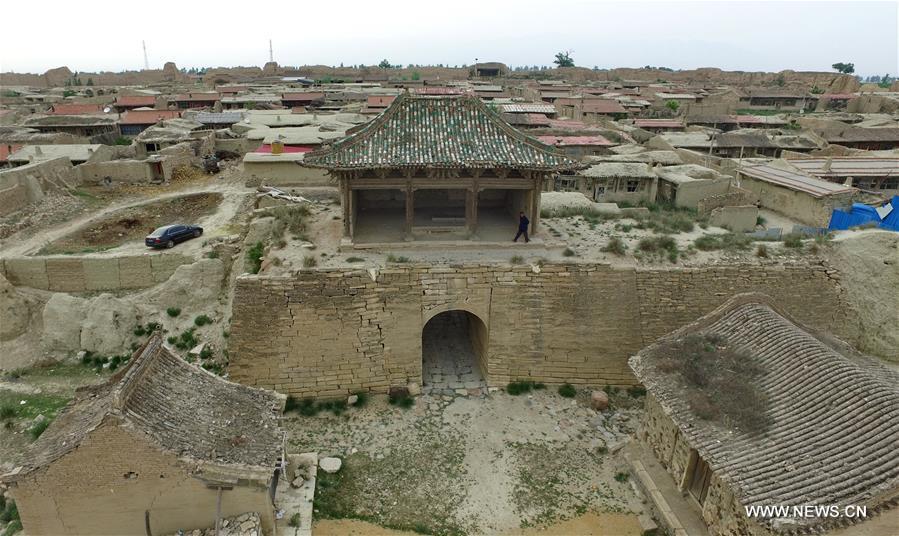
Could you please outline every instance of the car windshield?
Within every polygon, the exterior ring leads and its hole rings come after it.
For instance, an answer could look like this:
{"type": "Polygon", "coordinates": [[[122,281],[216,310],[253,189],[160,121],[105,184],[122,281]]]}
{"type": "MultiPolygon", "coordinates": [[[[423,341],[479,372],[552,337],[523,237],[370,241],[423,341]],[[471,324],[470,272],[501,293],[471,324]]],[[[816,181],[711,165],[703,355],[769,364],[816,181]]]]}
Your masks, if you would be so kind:
{"type": "Polygon", "coordinates": [[[165,232],[166,231],[172,227],[173,226],[164,226],[159,228],[158,228],[152,232],[149,236],[150,237],[158,237],[162,236],[165,232]]]}

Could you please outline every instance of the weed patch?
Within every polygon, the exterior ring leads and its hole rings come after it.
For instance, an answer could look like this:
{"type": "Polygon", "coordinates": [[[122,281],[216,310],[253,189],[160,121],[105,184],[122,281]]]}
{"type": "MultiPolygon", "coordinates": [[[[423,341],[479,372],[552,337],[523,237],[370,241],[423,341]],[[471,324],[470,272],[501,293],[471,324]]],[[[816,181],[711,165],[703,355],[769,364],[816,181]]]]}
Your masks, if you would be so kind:
{"type": "Polygon", "coordinates": [[[263,243],[260,241],[247,250],[246,257],[248,264],[248,272],[254,274],[258,274],[261,266],[264,248],[263,243]]]}
{"type": "Polygon", "coordinates": [[[606,245],[601,248],[601,251],[606,252],[613,253],[614,255],[621,256],[625,255],[627,247],[623,240],[618,237],[611,237],[609,241],[606,245]]]}
{"type": "Polygon", "coordinates": [[[698,238],[694,242],[694,246],[698,249],[703,251],[722,250],[744,250],[749,248],[752,243],[752,238],[745,235],[730,233],[725,234],[709,235],[704,235],[698,238]]]}
{"type": "Polygon", "coordinates": [[[558,388],[558,394],[563,397],[568,398],[572,398],[576,396],[577,392],[576,388],[570,384],[567,383],[562,385],[558,388]]]}

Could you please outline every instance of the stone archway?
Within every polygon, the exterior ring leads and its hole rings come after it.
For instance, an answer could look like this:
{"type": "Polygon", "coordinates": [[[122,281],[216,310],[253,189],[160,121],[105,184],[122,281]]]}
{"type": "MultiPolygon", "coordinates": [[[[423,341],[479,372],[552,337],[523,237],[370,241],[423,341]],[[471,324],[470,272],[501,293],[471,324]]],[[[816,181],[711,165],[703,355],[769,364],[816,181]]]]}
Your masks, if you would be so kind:
{"type": "Polygon", "coordinates": [[[437,314],[427,321],[422,330],[422,378],[424,391],[439,394],[450,394],[458,389],[486,389],[487,369],[487,326],[476,314],[462,310],[448,310],[437,314]]]}

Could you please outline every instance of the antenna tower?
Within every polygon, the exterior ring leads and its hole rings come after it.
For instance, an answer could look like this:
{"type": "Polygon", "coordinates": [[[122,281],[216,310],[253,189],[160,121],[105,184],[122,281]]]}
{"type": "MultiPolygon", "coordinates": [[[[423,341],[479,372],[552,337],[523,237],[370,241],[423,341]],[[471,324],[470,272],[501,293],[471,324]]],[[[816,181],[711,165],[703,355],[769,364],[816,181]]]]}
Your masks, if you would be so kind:
{"type": "Polygon", "coordinates": [[[145,41],[142,41],[143,52],[144,60],[144,68],[145,70],[149,70],[149,65],[145,41]]]}
{"type": "Polygon", "coordinates": [[[273,59],[273,54],[272,43],[271,39],[269,39],[269,61],[271,62],[275,61],[273,59]]]}

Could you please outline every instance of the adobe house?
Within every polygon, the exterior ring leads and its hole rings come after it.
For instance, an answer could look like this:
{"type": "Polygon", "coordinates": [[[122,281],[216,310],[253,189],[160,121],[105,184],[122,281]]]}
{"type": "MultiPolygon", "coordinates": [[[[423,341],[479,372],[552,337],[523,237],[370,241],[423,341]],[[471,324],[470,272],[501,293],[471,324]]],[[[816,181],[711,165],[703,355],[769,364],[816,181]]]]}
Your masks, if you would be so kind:
{"type": "Polygon", "coordinates": [[[630,359],[629,364],[647,390],[644,419],[627,454],[643,486],[650,481],[660,493],[650,493],[666,524],[706,525],[710,535],[768,536],[792,534],[819,534],[841,527],[840,536],[895,533],[897,516],[894,508],[899,497],[899,419],[899,374],[838,341],[820,338],[781,312],[766,295],[742,293],[700,319],[658,340],[630,359]],[[741,397],[736,404],[729,404],[721,397],[711,398],[711,406],[703,405],[705,387],[697,387],[684,372],[685,355],[708,354],[722,360],[731,351],[751,375],[726,379],[733,384],[744,384],[737,395],[731,389],[725,397],[741,397]],[[808,506],[835,507],[838,515],[819,517],[797,515],[791,508],[808,506]],[[786,506],[789,511],[749,516],[745,507],[786,506]],[[667,513],[659,504],[668,503],[667,513]]]}
{"type": "Polygon", "coordinates": [[[637,162],[600,162],[578,173],[578,190],[598,202],[627,202],[635,205],[641,202],[654,202],[657,195],[659,178],[648,164],[637,162]]]}
{"type": "Polygon", "coordinates": [[[531,221],[533,235],[539,230],[540,194],[544,182],[558,172],[579,169],[582,165],[510,126],[477,98],[469,95],[430,97],[404,93],[375,119],[344,139],[305,155],[303,166],[326,169],[339,183],[344,219],[344,237],[355,242],[393,242],[418,239],[455,238],[510,239],[509,232],[515,230],[519,211],[524,211],[531,221]]]}
{"type": "Polygon", "coordinates": [[[272,532],[275,521],[274,495],[285,454],[285,433],[279,424],[286,397],[276,393],[232,383],[183,360],[163,346],[161,335],[154,335],[129,361],[127,365],[103,384],[79,389],[75,397],[28,450],[24,464],[2,477],[17,503],[23,526],[29,535],[95,534],[138,535],[161,534],[215,525],[218,519],[257,511],[266,534],[272,532]]]}

